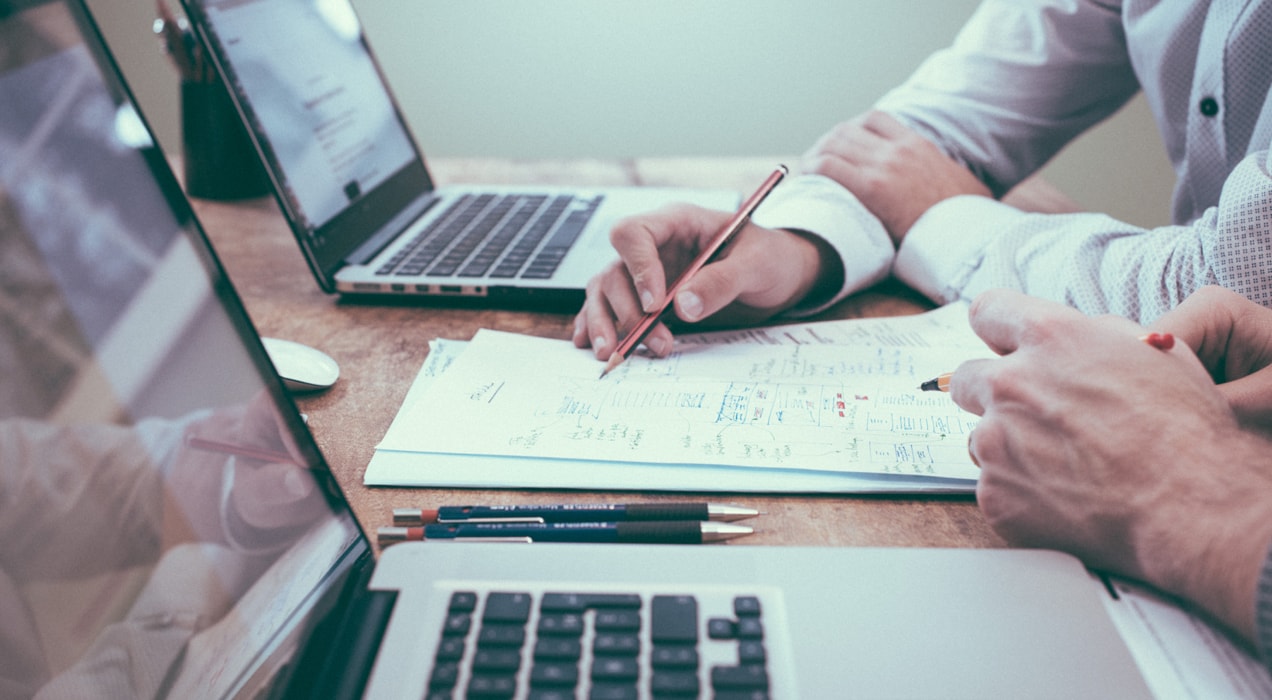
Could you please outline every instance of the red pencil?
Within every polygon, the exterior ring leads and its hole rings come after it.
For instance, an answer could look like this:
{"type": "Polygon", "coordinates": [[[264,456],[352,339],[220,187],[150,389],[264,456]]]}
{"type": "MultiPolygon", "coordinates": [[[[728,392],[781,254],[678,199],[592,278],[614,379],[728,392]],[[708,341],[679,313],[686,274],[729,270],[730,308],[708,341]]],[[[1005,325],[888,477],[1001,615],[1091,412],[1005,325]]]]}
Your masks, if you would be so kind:
{"type": "Polygon", "coordinates": [[[187,436],[186,443],[189,447],[200,450],[216,452],[272,463],[291,464],[301,466],[296,459],[289,453],[207,439],[194,436],[187,436]]]}

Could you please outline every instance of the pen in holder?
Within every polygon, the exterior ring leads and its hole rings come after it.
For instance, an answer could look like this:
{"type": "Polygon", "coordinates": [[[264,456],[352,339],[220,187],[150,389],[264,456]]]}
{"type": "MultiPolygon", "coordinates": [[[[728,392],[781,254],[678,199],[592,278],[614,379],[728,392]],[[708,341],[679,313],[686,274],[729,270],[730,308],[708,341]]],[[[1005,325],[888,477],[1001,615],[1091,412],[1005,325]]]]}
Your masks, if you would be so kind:
{"type": "Polygon", "coordinates": [[[232,200],[263,196],[269,192],[268,180],[257,154],[223,83],[218,80],[182,79],[181,84],[181,117],[186,191],[192,197],[220,200],[232,200]]]}

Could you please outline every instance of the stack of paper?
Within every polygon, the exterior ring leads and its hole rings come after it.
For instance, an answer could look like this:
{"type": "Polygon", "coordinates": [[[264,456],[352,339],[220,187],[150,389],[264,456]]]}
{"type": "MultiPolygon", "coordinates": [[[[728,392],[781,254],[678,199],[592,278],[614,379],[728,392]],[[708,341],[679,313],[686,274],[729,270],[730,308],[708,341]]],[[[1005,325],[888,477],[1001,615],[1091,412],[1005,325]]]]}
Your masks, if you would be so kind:
{"type": "Polygon", "coordinates": [[[505,487],[699,491],[834,492],[970,492],[978,474],[967,453],[967,436],[977,417],[958,409],[945,393],[919,391],[919,384],[969,359],[993,356],[967,325],[965,304],[914,316],[811,323],[681,337],[669,359],[634,356],[603,379],[593,354],[561,341],[483,330],[470,342],[434,341],[427,361],[366,471],[367,485],[505,487]]]}

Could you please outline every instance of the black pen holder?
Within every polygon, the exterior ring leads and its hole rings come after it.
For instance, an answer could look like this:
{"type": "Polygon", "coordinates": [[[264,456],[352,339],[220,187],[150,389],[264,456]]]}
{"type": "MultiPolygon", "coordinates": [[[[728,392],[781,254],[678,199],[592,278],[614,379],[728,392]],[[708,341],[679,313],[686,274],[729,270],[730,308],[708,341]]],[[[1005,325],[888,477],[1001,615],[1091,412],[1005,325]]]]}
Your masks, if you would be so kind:
{"type": "Polygon", "coordinates": [[[269,193],[269,181],[253,145],[224,85],[219,81],[206,82],[185,80],[181,84],[181,114],[185,183],[188,196],[218,200],[232,200],[259,197],[269,193]]]}

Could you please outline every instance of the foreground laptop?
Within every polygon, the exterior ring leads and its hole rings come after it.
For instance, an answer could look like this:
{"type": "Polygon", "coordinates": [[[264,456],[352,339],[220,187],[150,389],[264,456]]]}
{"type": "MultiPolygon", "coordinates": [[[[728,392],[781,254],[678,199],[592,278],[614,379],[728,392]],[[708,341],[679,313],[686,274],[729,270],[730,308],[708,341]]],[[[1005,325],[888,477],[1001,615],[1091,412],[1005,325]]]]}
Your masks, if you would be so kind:
{"type": "Polygon", "coordinates": [[[0,496],[0,697],[428,697],[600,698],[605,697],[1142,697],[1147,691],[1099,598],[1102,590],[1074,559],[1052,552],[769,547],[409,543],[389,547],[378,563],[192,214],[100,42],[81,0],[0,0],[0,496]]]}
{"type": "Polygon", "coordinates": [[[281,207],[322,289],[346,294],[395,294],[484,299],[496,303],[581,303],[587,281],[615,256],[607,236],[616,219],[654,209],[673,201],[687,201],[717,209],[732,209],[739,201],[736,192],[647,188],[567,189],[540,187],[435,187],[428,169],[374,60],[349,0],[183,0],[184,6],[241,113],[263,161],[281,207]]]}

